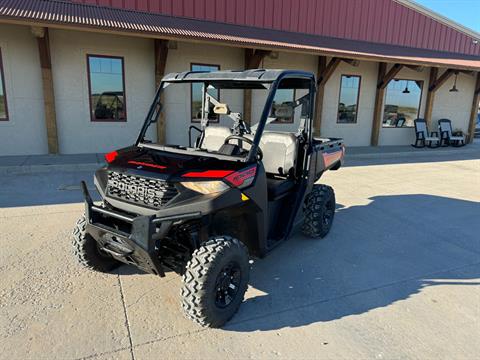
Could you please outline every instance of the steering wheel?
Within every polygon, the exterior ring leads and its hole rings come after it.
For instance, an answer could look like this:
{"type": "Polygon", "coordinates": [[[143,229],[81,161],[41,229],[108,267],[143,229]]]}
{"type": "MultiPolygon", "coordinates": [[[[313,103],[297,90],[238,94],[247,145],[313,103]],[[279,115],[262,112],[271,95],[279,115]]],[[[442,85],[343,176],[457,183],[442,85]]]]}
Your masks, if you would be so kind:
{"type": "MultiPolygon", "coordinates": [[[[251,145],[253,145],[253,141],[251,139],[238,135],[232,135],[230,136],[229,136],[225,139],[224,144],[228,144],[230,141],[231,140],[235,139],[236,140],[243,141],[251,145]]],[[[263,154],[262,150],[258,147],[257,148],[257,158],[259,161],[263,159],[263,154]]]]}

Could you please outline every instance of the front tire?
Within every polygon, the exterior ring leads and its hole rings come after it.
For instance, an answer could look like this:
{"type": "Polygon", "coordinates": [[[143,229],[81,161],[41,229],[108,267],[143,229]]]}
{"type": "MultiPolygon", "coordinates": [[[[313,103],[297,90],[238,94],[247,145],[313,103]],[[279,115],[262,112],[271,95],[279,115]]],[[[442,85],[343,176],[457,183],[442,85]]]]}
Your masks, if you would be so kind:
{"type": "Polygon", "coordinates": [[[86,226],[87,222],[84,214],[77,222],[73,231],[73,240],[72,242],[74,255],[79,263],[83,266],[91,270],[106,273],[111,271],[118,267],[121,263],[113,258],[109,255],[100,251],[96,242],[91,235],[86,232],[86,226]]]}
{"type": "Polygon", "coordinates": [[[305,202],[304,221],[302,228],[303,234],[309,237],[318,238],[324,238],[330,230],[333,223],[335,212],[335,208],[336,204],[334,190],[330,186],[324,185],[314,185],[311,193],[307,195],[305,202]]]}
{"type": "Polygon", "coordinates": [[[247,248],[237,239],[226,236],[219,236],[209,240],[192,253],[192,259],[188,262],[183,276],[182,301],[182,306],[187,317],[205,327],[220,327],[233,317],[240,306],[248,286],[249,274],[250,269],[247,248]]]}

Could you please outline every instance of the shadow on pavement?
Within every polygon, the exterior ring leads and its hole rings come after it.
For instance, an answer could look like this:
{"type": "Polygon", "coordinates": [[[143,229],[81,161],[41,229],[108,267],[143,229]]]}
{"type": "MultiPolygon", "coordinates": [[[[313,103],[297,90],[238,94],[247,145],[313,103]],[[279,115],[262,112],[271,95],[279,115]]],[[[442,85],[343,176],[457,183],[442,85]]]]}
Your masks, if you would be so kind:
{"type": "Polygon", "coordinates": [[[4,208],[28,206],[53,205],[80,203],[84,201],[80,185],[80,180],[85,180],[94,200],[99,200],[100,198],[93,183],[93,171],[73,171],[69,172],[60,172],[29,174],[1,175],[2,183],[0,190],[0,208],[4,208]]]}
{"type": "Polygon", "coordinates": [[[480,240],[479,203],[429,195],[374,196],[368,206],[338,207],[333,229],[325,239],[318,240],[297,236],[281,246],[264,259],[255,262],[250,278],[253,296],[244,301],[239,312],[224,329],[228,331],[263,331],[330,321],[384,307],[419,293],[425,287],[447,285],[480,286],[480,240]]]}

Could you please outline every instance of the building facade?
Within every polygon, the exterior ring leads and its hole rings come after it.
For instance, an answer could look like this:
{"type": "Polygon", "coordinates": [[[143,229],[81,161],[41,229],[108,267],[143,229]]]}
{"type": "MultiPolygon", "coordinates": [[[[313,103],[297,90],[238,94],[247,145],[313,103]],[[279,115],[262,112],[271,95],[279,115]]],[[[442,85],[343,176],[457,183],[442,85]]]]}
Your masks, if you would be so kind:
{"type": "MultiPolygon", "coordinates": [[[[434,131],[438,119],[449,118],[455,128],[472,138],[477,114],[480,89],[480,35],[459,26],[408,1],[385,0],[249,1],[186,1],[116,1],[106,0],[62,1],[0,0],[0,155],[16,155],[58,153],[64,154],[103,152],[134,143],[161,77],[165,73],[201,69],[287,68],[307,70],[316,74],[319,82],[315,123],[317,135],[344,138],[347,146],[392,145],[409,145],[415,139],[414,118],[426,118],[434,131]]],[[[167,113],[165,125],[161,122],[148,137],[171,143],[187,143],[187,127],[195,122],[195,89],[185,87],[165,100],[167,113]]],[[[258,118],[263,106],[261,97],[223,92],[219,97],[250,120],[258,118]]]]}

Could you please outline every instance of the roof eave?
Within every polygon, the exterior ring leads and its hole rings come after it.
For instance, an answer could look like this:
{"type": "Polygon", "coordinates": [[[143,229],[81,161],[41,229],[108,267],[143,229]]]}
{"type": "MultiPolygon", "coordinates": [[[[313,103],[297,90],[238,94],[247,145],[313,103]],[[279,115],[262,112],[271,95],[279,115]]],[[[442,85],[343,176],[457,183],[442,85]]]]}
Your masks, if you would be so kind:
{"type": "Polygon", "coordinates": [[[403,56],[393,56],[355,51],[342,50],[317,46],[292,44],[276,41],[261,41],[261,44],[257,39],[239,38],[231,36],[223,36],[219,39],[215,39],[204,36],[200,32],[184,34],[162,33],[147,30],[121,29],[85,24],[74,24],[55,22],[45,20],[21,19],[17,17],[5,16],[0,16],[0,23],[6,23],[31,26],[46,26],[52,28],[93,32],[100,32],[126,36],[133,36],[147,38],[160,38],[170,40],[188,41],[193,40],[204,43],[211,44],[220,44],[237,48],[251,48],[269,50],[279,50],[289,52],[341,57],[369,61],[374,61],[394,63],[401,63],[409,65],[419,65],[437,67],[446,67],[454,69],[480,71],[480,57],[476,60],[450,59],[436,59],[433,62],[432,58],[415,58],[403,56]],[[463,64],[456,64],[455,60],[463,61],[463,64]]]}

